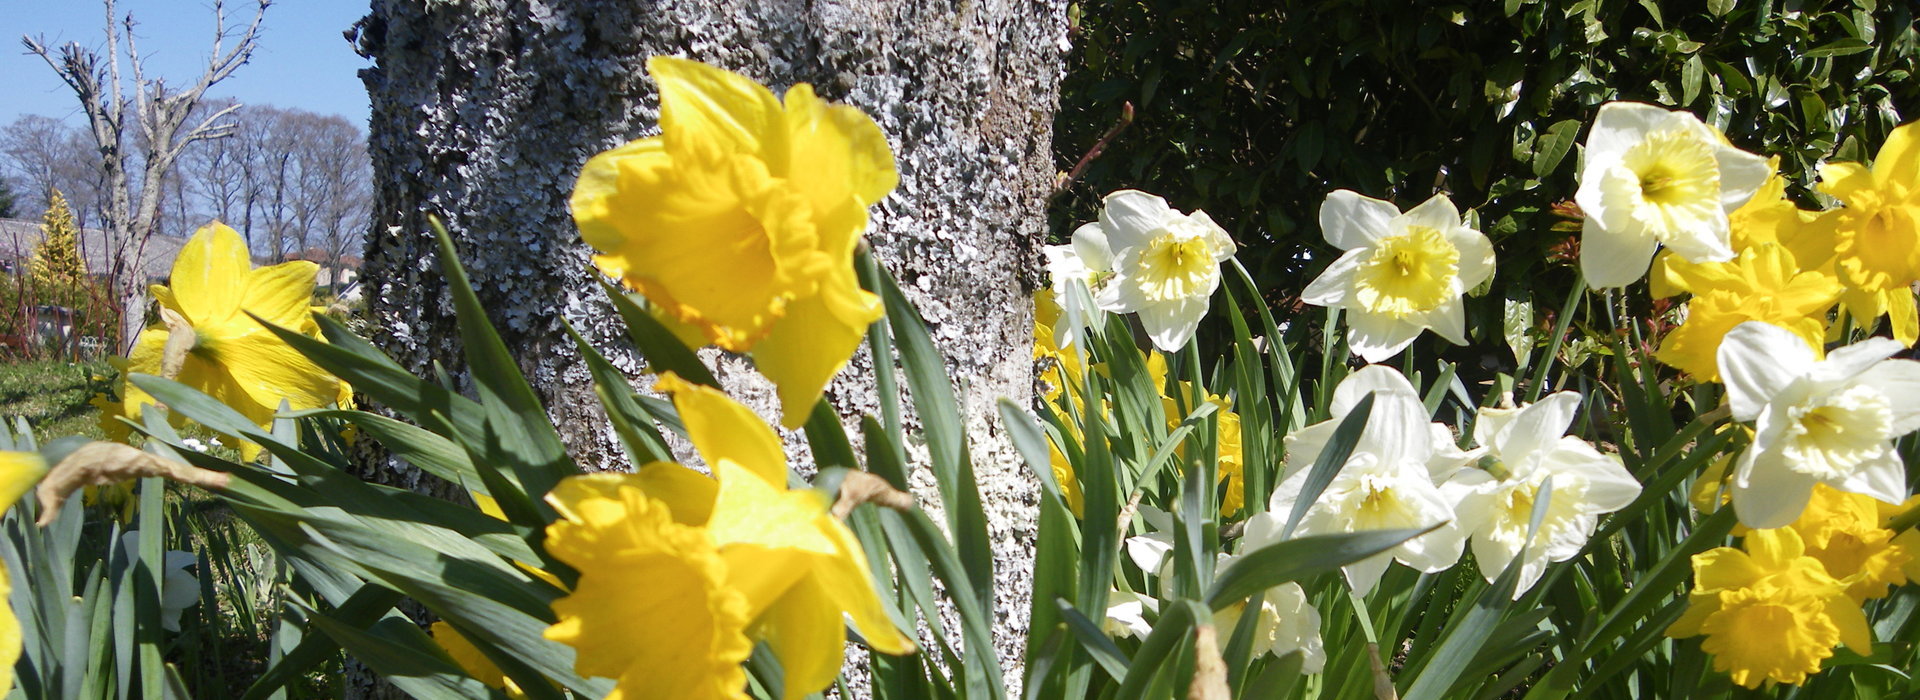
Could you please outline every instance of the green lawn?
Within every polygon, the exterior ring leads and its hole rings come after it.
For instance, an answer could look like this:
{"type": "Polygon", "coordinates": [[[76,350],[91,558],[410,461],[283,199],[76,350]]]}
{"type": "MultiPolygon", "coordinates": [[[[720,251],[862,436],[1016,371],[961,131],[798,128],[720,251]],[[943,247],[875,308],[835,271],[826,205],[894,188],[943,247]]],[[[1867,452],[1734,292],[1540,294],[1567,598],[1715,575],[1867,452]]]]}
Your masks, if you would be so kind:
{"type": "Polygon", "coordinates": [[[98,425],[98,410],[87,402],[105,383],[93,377],[111,375],[112,369],[103,361],[75,363],[59,360],[42,360],[0,365],[0,414],[11,427],[22,418],[40,441],[71,435],[81,435],[99,439],[105,437],[98,425]]]}

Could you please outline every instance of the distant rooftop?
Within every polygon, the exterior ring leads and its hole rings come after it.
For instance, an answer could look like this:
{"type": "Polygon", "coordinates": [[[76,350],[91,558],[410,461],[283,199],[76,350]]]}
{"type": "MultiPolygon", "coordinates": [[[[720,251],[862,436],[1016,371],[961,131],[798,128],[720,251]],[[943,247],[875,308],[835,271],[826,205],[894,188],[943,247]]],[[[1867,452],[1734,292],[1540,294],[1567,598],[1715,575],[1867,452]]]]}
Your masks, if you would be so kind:
{"type": "MultiPolygon", "coordinates": [[[[0,219],[0,264],[14,270],[22,270],[42,238],[41,224],[38,220],[0,219]]],[[[156,234],[150,237],[140,268],[147,280],[163,281],[169,276],[173,262],[186,242],[186,238],[156,234]]],[[[95,227],[81,230],[80,239],[81,253],[90,274],[105,274],[109,267],[109,253],[112,249],[104,231],[95,227]]]]}

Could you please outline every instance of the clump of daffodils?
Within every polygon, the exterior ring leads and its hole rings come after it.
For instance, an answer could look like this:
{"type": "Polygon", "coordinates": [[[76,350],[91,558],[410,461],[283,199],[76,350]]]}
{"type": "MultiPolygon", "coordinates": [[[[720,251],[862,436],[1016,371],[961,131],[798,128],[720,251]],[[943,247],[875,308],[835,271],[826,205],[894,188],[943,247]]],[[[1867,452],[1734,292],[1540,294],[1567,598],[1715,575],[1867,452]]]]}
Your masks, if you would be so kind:
{"type": "Polygon", "coordinates": [[[1349,347],[1368,362],[1381,362],[1401,352],[1424,330],[1430,329],[1453,344],[1467,344],[1462,294],[1484,282],[1494,271],[1494,255],[1487,237],[1466,225],[1449,198],[1438,194],[1403,214],[1393,204],[1346,190],[1331,192],[1319,212],[1320,222],[1326,241],[1345,252],[1301,293],[1305,303],[1347,310],[1349,347]]]}
{"type": "Polygon", "coordinates": [[[1820,670],[1821,662],[1841,643],[1862,654],[1870,653],[1872,635],[1866,618],[1841,581],[1830,575],[1819,560],[1808,555],[1803,539],[1792,527],[1755,531],[1746,537],[1742,548],[1722,547],[1695,555],[1692,560],[1696,583],[1689,595],[1687,611],[1666,632],[1672,637],[1706,636],[1701,648],[1713,656],[1715,670],[1728,673],[1735,684],[1754,689],[1769,681],[1796,685],[1820,670]]]}
{"type": "Polygon", "coordinates": [[[1178,351],[1191,339],[1221,280],[1220,264],[1232,257],[1236,246],[1226,232],[1203,211],[1184,214],[1171,208],[1163,198],[1135,190],[1121,190],[1106,196],[1099,223],[1083,226],[1074,233],[1074,253],[1069,263],[1063,250],[1051,253],[1056,287],[1090,278],[1101,281],[1094,295],[1099,309],[1115,313],[1136,313],[1155,347],[1166,352],[1178,351]],[[1111,255],[1111,273],[1101,265],[1101,239],[1111,255]]]}
{"type": "Polygon", "coordinates": [[[1463,452],[1453,445],[1451,434],[1444,426],[1430,422],[1420,398],[1406,378],[1387,365],[1370,365],[1348,376],[1336,389],[1332,401],[1332,418],[1287,436],[1289,462],[1285,476],[1272,494],[1267,511],[1248,519],[1244,547],[1249,551],[1283,540],[1285,520],[1299,498],[1311,465],[1339,423],[1367,394],[1375,397],[1369,419],[1347,461],[1299,521],[1293,537],[1374,530],[1440,528],[1374,556],[1343,567],[1344,576],[1355,594],[1366,595],[1394,560],[1429,574],[1451,567],[1462,555],[1465,533],[1454,518],[1459,496],[1446,493],[1439,486],[1480,452],[1463,452]]]}
{"type": "Polygon", "coordinates": [[[1588,283],[1597,288],[1621,287],[1640,279],[1647,271],[1656,249],[1663,245],[1690,262],[1727,261],[1735,256],[1730,241],[1729,214],[1743,206],[1770,173],[1766,160],[1729,145],[1720,134],[1689,113],[1640,103],[1614,102],[1601,106],[1587,140],[1576,200],[1584,213],[1579,262],[1588,283]]]}
{"type": "Polygon", "coordinates": [[[825,103],[804,83],[793,86],[781,100],[764,86],[738,74],[684,59],[653,57],[647,67],[661,89],[661,134],[596,155],[584,167],[570,201],[583,239],[601,253],[593,258],[602,271],[644,294],[659,317],[689,345],[714,345],[729,351],[752,354],[757,368],[776,385],[786,427],[798,427],[883,311],[878,297],[860,288],[851,262],[868,222],[867,209],[895,189],[899,178],[886,138],[872,119],[854,107],[825,103]]]}

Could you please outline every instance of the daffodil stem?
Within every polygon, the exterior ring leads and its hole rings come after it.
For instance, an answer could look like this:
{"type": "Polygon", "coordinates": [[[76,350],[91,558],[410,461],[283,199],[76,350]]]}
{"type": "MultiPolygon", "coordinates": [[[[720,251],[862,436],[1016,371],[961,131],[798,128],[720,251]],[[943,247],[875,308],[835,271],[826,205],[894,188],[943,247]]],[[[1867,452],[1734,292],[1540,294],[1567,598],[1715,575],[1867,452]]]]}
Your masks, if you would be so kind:
{"type": "Polygon", "coordinates": [[[1576,276],[1572,286],[1560,309],[1555,322],[1555,329],[1543,356],[1537,364],[1532,377],[1528,383],[1526,403],[1538,401],[1544,390],[1549,371],[1567,335],[1576,303],[1588,288],[1582,273],[1576,270],[1576,276]]]}
{"type": "Polygon", "coordinates": [[[1373,676],[1375,696],[1379,700],[1386,700],[1397,697],[1391,678],[1379,653],[1379,644],[1372,620],[1363,599],[1349,587],[1347,594],[1353,607],[1367,645],[1369,661],[1373,676]]]}

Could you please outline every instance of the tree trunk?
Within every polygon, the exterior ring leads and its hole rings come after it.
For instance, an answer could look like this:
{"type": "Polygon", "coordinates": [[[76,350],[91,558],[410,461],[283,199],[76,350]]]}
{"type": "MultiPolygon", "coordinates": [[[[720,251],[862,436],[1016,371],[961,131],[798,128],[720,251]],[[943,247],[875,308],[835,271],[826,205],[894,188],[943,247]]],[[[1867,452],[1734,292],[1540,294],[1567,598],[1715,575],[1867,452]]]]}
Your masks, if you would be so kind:
{"type": "MultiPolygon", "coordinates": [[[[782,91],[796,82],[810,82],[825,98],[854,104],[869,113],[889,136],[902,177],[900,187],[875,209],[868,240],[929,322],[961,390],[975,445],[974,457],[997,551],[998,653],[1008,669],[1018,665],[1026,624],[1037,486],[999,431],[994,401],[1003,395],[1023,404],[1031,397],[1031,314],[1027,296],[1037,278],[1046,196],[1052,183],[1051,130],[1065,45],[1065,0],[948,2],[704,0],[429,3],[418,0],[374,0],[371,13],[352,33],[360,51],[376,63],[362,74],[372,97],[370,145],[377,189],[363,272],[375,342],[414,370],[460,357],[450,303],[433,262],[426,213],[445,219],[482,300],[544,399],[574,457],[589,469],[622,465],[584,366],[559,326],[562,316],[605,350],[622,332],[586,271],[588,256],[566,207],[579,166],[600,150],[656,132],[657,94],[643,67],[651,54],[685,55],[743,73],[782,91]]],[[[828,392],[846,415],[876,411],[869,363],[860,355],[828,392]]],[[[748,375],[740,358],[711,357],[732,385],[763,409],[773,404],[768,388],[748,375]]],[[[415,476],[392,473],[371,476],[413,486],[415,476]]],[[[631,356],[609,357],[628,372],[637,367],[631,356]]]]}

